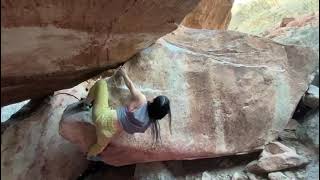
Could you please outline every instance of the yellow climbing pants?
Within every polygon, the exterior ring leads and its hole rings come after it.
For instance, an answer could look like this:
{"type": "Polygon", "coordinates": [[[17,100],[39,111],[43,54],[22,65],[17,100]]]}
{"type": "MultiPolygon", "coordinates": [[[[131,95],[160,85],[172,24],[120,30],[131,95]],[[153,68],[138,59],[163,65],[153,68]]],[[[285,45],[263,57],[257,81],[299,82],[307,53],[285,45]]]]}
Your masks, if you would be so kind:
{"type": "Polygon", "coordinates": [[[107,84],[105,80],[98,80],[94,85],[89,91],[88,98],[93,101],[93,106],[92,113],[93,121],[95,125],[96,129],[97,142],[89,148],[88,154],[87,155],[88,157],[95,156],[102,152],[107,145],[108,145],[111,140],[112,136],[116,134],[117,130],[115,126],[116,115],[116,111],[111,109],[108,104],[108,88],[107,84]]]}

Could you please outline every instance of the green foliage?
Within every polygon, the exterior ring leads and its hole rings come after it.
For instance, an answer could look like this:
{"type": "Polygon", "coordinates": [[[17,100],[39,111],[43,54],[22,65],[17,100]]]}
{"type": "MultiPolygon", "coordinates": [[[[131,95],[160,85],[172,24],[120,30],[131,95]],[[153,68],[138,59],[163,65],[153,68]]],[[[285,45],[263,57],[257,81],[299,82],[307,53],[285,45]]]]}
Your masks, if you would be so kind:
{"type": "Polygon", "coordinates": [[[267,30],[272,28],[280,24],[281,20],[285,17],[298,17],[302,15],[309,14],[313,12],[319,11],[319,0],[253,0],[245,4],[234,5],[232,12],[233,15],[228,29],[256,35],[259,35],[267,30]]]}

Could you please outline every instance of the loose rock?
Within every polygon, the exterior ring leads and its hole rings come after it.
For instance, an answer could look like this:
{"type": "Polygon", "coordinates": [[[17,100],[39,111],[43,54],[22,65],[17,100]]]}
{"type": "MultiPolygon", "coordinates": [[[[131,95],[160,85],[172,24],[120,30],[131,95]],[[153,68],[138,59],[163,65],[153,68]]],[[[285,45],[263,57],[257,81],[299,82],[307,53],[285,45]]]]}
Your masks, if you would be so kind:
{"type": "Polygon", "coordinates": [[[266,145],[259,159],[252,162],[247,165],[247,170],[252,173],[262,174],[264,173],[273,172],[285,169],[302,166],[302,165],[306,165],[308,163],[308,159],[302,156],[298,155],[295,151],[296,150],[291,149],[284,145],[278,142],[273,142],[266,145]]]}

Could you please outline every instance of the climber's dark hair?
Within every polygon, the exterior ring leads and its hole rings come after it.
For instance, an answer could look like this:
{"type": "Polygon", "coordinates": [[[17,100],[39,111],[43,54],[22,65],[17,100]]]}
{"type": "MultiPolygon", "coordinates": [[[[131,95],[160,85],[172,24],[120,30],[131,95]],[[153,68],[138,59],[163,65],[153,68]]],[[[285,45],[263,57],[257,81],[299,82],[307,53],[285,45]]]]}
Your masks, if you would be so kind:
{"type": "Polygon", "coordinates": [[[161,141],[160,130],[160,126],[158,120],[162,119],[164,117],[168,114],[169,114],[169,129],[171,134],[171,117],[170,100],[165,96],[156,96],[158,97],[154,98],[153,102],[148,102],[147,108],[149,117],[151,121],[151,132],[154,140],[157,142],[158,142],[160,138],[161,141]]]}

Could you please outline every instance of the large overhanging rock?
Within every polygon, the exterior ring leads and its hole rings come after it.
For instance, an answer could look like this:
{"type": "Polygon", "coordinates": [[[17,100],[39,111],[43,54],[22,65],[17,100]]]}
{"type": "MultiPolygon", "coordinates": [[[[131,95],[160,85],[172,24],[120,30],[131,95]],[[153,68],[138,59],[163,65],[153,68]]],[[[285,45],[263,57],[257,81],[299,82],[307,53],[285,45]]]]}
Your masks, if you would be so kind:
{"type": "Polygon", "coordinates": [[[197,29],[227,29],[229,24],[231,20],[231,11],[233,3],[233,0],[201,0],[201,1],[195,9],[185,17],[182,23],[184,26],[197,29]]]}
{"type": "MultiPolygon", "coordinates": [[[[102,158],[108,163],[117,166],[136,163],[155,161],[205,158],[229,155],[254,151],[266,143],[274,140],[290,119],[293,112],[301,97],[307,89],[318,61],[317,56],[312,50],[300,47],[282,45],[269,40],[236,32],[228,31],[195,30],[181,27],[174,32],[160,39],[153,45],[140,53],[125,65],[131,78],[138,88],[149,98],[162,94],[167,96],[171,99],[173,135],[169,134],[167,118],[160,121],[161,126],[162,144],[152,145],[152,140],[149,129],[145,134],[128,135],[124,133],[114,139],[102,154],[102,158]]],[[[86,151],[88,146],[94,142],[94,138],[87,139],[92,130],[92,126],[74,118],[66,118],[61,121],[60,128],[60,134],[73,143],[81,145],[82,151],[86,151]]],[[[118,77],[114,77],[108,80],[110,89],[111,103],[113,107],[120,105],[129,93],[118,77]]]]}
{"type": "Polygon", "coordinates": [[[197,4],[199,0],[166,0],[148,1],[124,0],[108,1],[104,0],[84,1],[73,0],[69,1],[60,0],[38,1],[15,1],[3,0],[1,6],[1,106],[23,100],[42,96],[57,90],[72,87],[81,82],[104,70],[115,66],[127,60],[136,53],[149,46],[160,37],[174,30],[183,19],[197,4]]]}

